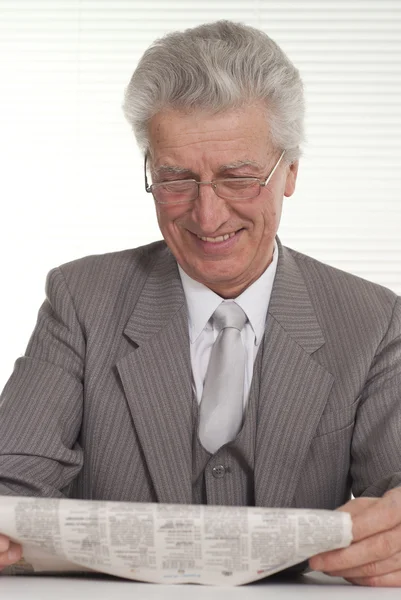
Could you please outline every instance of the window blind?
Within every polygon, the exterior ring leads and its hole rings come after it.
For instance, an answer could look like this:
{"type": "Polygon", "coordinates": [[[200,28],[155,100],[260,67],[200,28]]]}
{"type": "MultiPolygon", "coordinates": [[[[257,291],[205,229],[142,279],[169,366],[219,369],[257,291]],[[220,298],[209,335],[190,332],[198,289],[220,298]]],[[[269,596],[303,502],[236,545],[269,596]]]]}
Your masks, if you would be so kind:
{"type": "Polygon", "coordinates": [[[298,67],[304,80],[307,105],[306,138],[296,194],[285,200],[280,235],[284,243],[321,260],[401,292],[401,206],[399,195],[401,180],[401,2],[397,0],[255,0],[207,1],[165,0],[0,0],[0,136],[2,233],[0,243],[3,293],[0,302],[2,331],[0,381],[4,381],[16,356],[23,353],[43,295],[44,278],[49,268],[80,256],[132,247],[160,238],[150,198],[144,191],[141,157],[121,110],[123,92],[141,54],[154,39],[170,31],[224,18],[240,21],[261,28],[277,41],[298,67]]]}

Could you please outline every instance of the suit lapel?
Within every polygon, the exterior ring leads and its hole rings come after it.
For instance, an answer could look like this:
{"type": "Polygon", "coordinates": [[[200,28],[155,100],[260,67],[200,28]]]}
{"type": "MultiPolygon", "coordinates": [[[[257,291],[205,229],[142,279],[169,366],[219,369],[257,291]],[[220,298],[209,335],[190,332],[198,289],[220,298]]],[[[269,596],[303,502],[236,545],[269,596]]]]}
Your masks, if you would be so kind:
{"type": "Polygon", "coordinates": [[[188,326],[185,298],[175,260],[166,248],[151,271],[124,332],[138,347],[118,362],[117,367],[120,375],[136,429],[156,493],[158,502],[176,503],[190,503],[192,499],[192,404],[191,371],[188,326]]]}
{"type": "Polygon", "coordinates": [[[324,344],[324,339],[313,309],[305,283],[295,261],[289,251],[279,244],[279,261],[268,312],[261,373],[255,459],[255,504],[261,506],[291,506],[301,468],[333,383],[333,377],[311,355],[324,344]]]}
{"type": "MultiPolygon", "coordinates": [[[[191,368],[186,304],[175,260],[165,248],[152,268],[124,332],[137,345],[136,349],[118,361],[117,366],[158,501],[170,503],[192,503],[192,434],[193,430],[191,368]]],[[[303,279],[290,252],[279,244],[279,263],[269,306],[260,379],[259,405],[256,432],[255,475],[255,504],[261,506],[291,506],[301,468],[333,383],[333,377],[310,356],[325,343],[303,279]]],[[[254,378],[251,393],[255,393],[256,378],[254,378]]]]}

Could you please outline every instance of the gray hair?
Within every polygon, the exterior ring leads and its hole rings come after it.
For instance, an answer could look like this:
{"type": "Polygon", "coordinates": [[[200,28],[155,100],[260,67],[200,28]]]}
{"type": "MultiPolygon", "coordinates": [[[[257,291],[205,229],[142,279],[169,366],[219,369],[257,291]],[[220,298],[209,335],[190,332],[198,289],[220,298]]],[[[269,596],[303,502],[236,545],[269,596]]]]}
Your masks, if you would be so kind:
{"type": "Polygon", "coordinates": [[[279,150],[286,150],[285,158],[290,164],[298,159],[303,138],[304,103],[302,82],[298,71],[277,44],[262,31],[246,25],[227,21],[219,21],[183,31],[173,32],[154,42],[144,53],[126,89],[123,107],[124,113],[133,130],[140,148],[145,152],[149,149],[148,122],[156,114],[165,108],[187,111],[199,109],[215,114],[253,102],[261,101],[265,103],[272,144],[279,150]]]}

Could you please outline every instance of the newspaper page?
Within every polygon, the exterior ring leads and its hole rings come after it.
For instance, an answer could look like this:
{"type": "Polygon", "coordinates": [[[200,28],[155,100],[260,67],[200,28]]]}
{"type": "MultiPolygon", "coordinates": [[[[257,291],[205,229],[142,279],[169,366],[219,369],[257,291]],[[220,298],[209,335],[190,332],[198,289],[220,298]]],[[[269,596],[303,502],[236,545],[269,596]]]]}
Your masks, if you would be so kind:
{"type": "Polygon", "coordinates": [[[349,513],[322,510],[142,503],[17,497],[0,497],[0,532],[23,546],[24,559],[7,573],[42,572],[96,571],[134,580],[166,584],[194,583],[214,585],[241,585],[260,579],[303,561],[315,554],[349,545],[352,540],[352,523],[349,513]]]}

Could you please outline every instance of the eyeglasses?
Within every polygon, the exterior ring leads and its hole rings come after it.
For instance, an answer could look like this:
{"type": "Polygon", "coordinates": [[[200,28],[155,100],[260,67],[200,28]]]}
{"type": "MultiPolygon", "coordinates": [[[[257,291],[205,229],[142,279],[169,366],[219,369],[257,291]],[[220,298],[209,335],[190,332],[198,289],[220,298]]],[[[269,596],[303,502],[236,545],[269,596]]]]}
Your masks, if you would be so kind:
{"type": "Polygon", "coordinates": [[[145,189],[147,193],[152,193],[155,200],[158,204],[165,205],[173,205],[193,202],[199,197],[199,185],[211,185],[217,196],[224,199],[232,201],[239,201],[251,199],[258,196],[262,187],[266,187],[279,165],[285,153],[284,149],[269,175],[263,180],[252,177],[238,177],[217,179],[210,181],[198,181],[191,179],[176,180],[149,185],[146,172],[147,155],[145,155],[144,169],[145,177],[145,189]]]}

